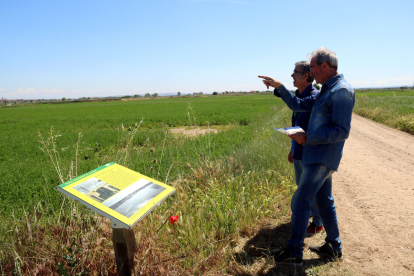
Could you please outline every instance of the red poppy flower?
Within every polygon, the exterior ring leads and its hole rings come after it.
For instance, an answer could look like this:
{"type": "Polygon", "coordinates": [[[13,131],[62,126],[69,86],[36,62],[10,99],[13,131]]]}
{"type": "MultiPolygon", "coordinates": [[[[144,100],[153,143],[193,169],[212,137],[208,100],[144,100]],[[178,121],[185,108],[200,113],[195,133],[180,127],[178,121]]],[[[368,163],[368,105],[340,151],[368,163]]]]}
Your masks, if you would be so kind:
{"type": "Polygon", "coordinates": [[[169,221],[173,224],[178,221],[179,216],[171,216],[169,219],[169,221]]]}

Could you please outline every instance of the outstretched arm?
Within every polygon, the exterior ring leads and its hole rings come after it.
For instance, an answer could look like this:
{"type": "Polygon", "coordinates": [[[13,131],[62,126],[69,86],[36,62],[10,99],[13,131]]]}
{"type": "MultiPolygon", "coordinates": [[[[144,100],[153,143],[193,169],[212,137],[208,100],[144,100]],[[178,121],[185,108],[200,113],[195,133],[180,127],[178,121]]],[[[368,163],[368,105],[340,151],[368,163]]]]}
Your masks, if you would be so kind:
{"type": "Polygon", "coordinates": [[[312,95],[305,98],[299,98],[294,95],[287,90],[280,81],[273,78],[267,76],[263,76],[259,75],[258,77],[263,79],[263,83],[269,88],[270,86],[275,88],[274,95],[281,98],[285,102],[288,107],[294,111],[303,112],[311,111],[315,100],[317,95],[312,95]]]}

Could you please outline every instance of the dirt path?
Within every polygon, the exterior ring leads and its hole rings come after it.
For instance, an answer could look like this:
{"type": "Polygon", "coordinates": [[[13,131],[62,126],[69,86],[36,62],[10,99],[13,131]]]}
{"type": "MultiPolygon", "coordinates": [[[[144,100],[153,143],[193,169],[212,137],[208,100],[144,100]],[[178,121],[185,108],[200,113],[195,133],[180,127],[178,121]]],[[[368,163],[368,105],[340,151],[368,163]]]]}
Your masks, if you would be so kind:
{"type": "Polygon", "coordinates": [[[286,216],[279,221],[265,220],[254,234],[242,235],[239,243],[235,250],[241,272],[233,273],[233,275],[373,275],[382,275],[414,275],[414,136],[382,125],[357,115],[353,114],[351,133],[345,144],[344,153],[338,172],[333,174],[333,193],[337,210],[340,232],[340,237],[343,243],[343,262],[325,263],[314,253],[309,250],[309,245],[322,245],[326,236],[325,231],[305,239],[304,258],[305,266],[295,271],[271,264],[267,265],[255,260],[266,255],[267,249],[278,249],[285,245],[290,235],[290,217],[286,216]],[[257,259],[253,260],[244,259],[239,256],[245,256],[246,252],[257,259]]]}
{"type": "Polygon", "coordinates": [[[414,275],[414,136],[379,124],[354,114],[353,116],[351,134],[345,145],[343,158],[338,172],[334,174],[333,179],[334,184],[333,189],[343,244],[344,260],[344,266],[350,266],[351,270],[356,271],[363,275],[414,275]]]}

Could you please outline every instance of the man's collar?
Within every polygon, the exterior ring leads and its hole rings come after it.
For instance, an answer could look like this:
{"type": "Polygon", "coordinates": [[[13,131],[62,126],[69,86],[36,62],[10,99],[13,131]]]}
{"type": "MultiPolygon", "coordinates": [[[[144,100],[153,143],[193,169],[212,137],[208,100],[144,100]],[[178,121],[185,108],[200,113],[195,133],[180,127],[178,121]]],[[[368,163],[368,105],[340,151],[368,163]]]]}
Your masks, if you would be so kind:
{"type": "Polygon", "coordinates": [[[295,93],[299,98],[303,98],[307,97],[312,90],[313,87],[312,84],[309,84],[301,94],[299,91],[299,89],[297,89],[295,93]]]}
{"type": "Polygon", "coordinates": [[[339,74],[335,76],[328,80],[324,85],[328,86],[329,88],[333,86],[341,79],[343,79],[343,74],[339,74]]]}

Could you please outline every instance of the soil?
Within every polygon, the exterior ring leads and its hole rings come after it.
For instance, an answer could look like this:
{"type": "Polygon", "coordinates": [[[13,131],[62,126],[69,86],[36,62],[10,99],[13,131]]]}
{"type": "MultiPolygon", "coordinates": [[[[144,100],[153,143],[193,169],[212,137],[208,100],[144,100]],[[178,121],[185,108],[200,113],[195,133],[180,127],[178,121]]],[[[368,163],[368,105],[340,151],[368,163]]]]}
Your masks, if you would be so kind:
{"type": "Polygon", "coordinates": [[[340,236],[343,243],[343,252],[345,256],[345,265],[349,265],[355,271],[359,271],[361,275],[414,275],[414,136],[377,123],[357,115],[353,114],[352,124],[350,136],[346,142],[342,159],[338,172],[333,175],[333,191],[340,229],[340,236]]]}
{"type": "Polygon", "coordinates": [[[211,128],[205,129],[206,128],[201,128],[195,127],[197,128],[173,128],[169,130],[171,132],[169,133],[177,134],[181,134],[188,137],[192,137],[206,134],[210,132],[214,133],[218,133],[218,130],[216,129],[211,128]]]}

